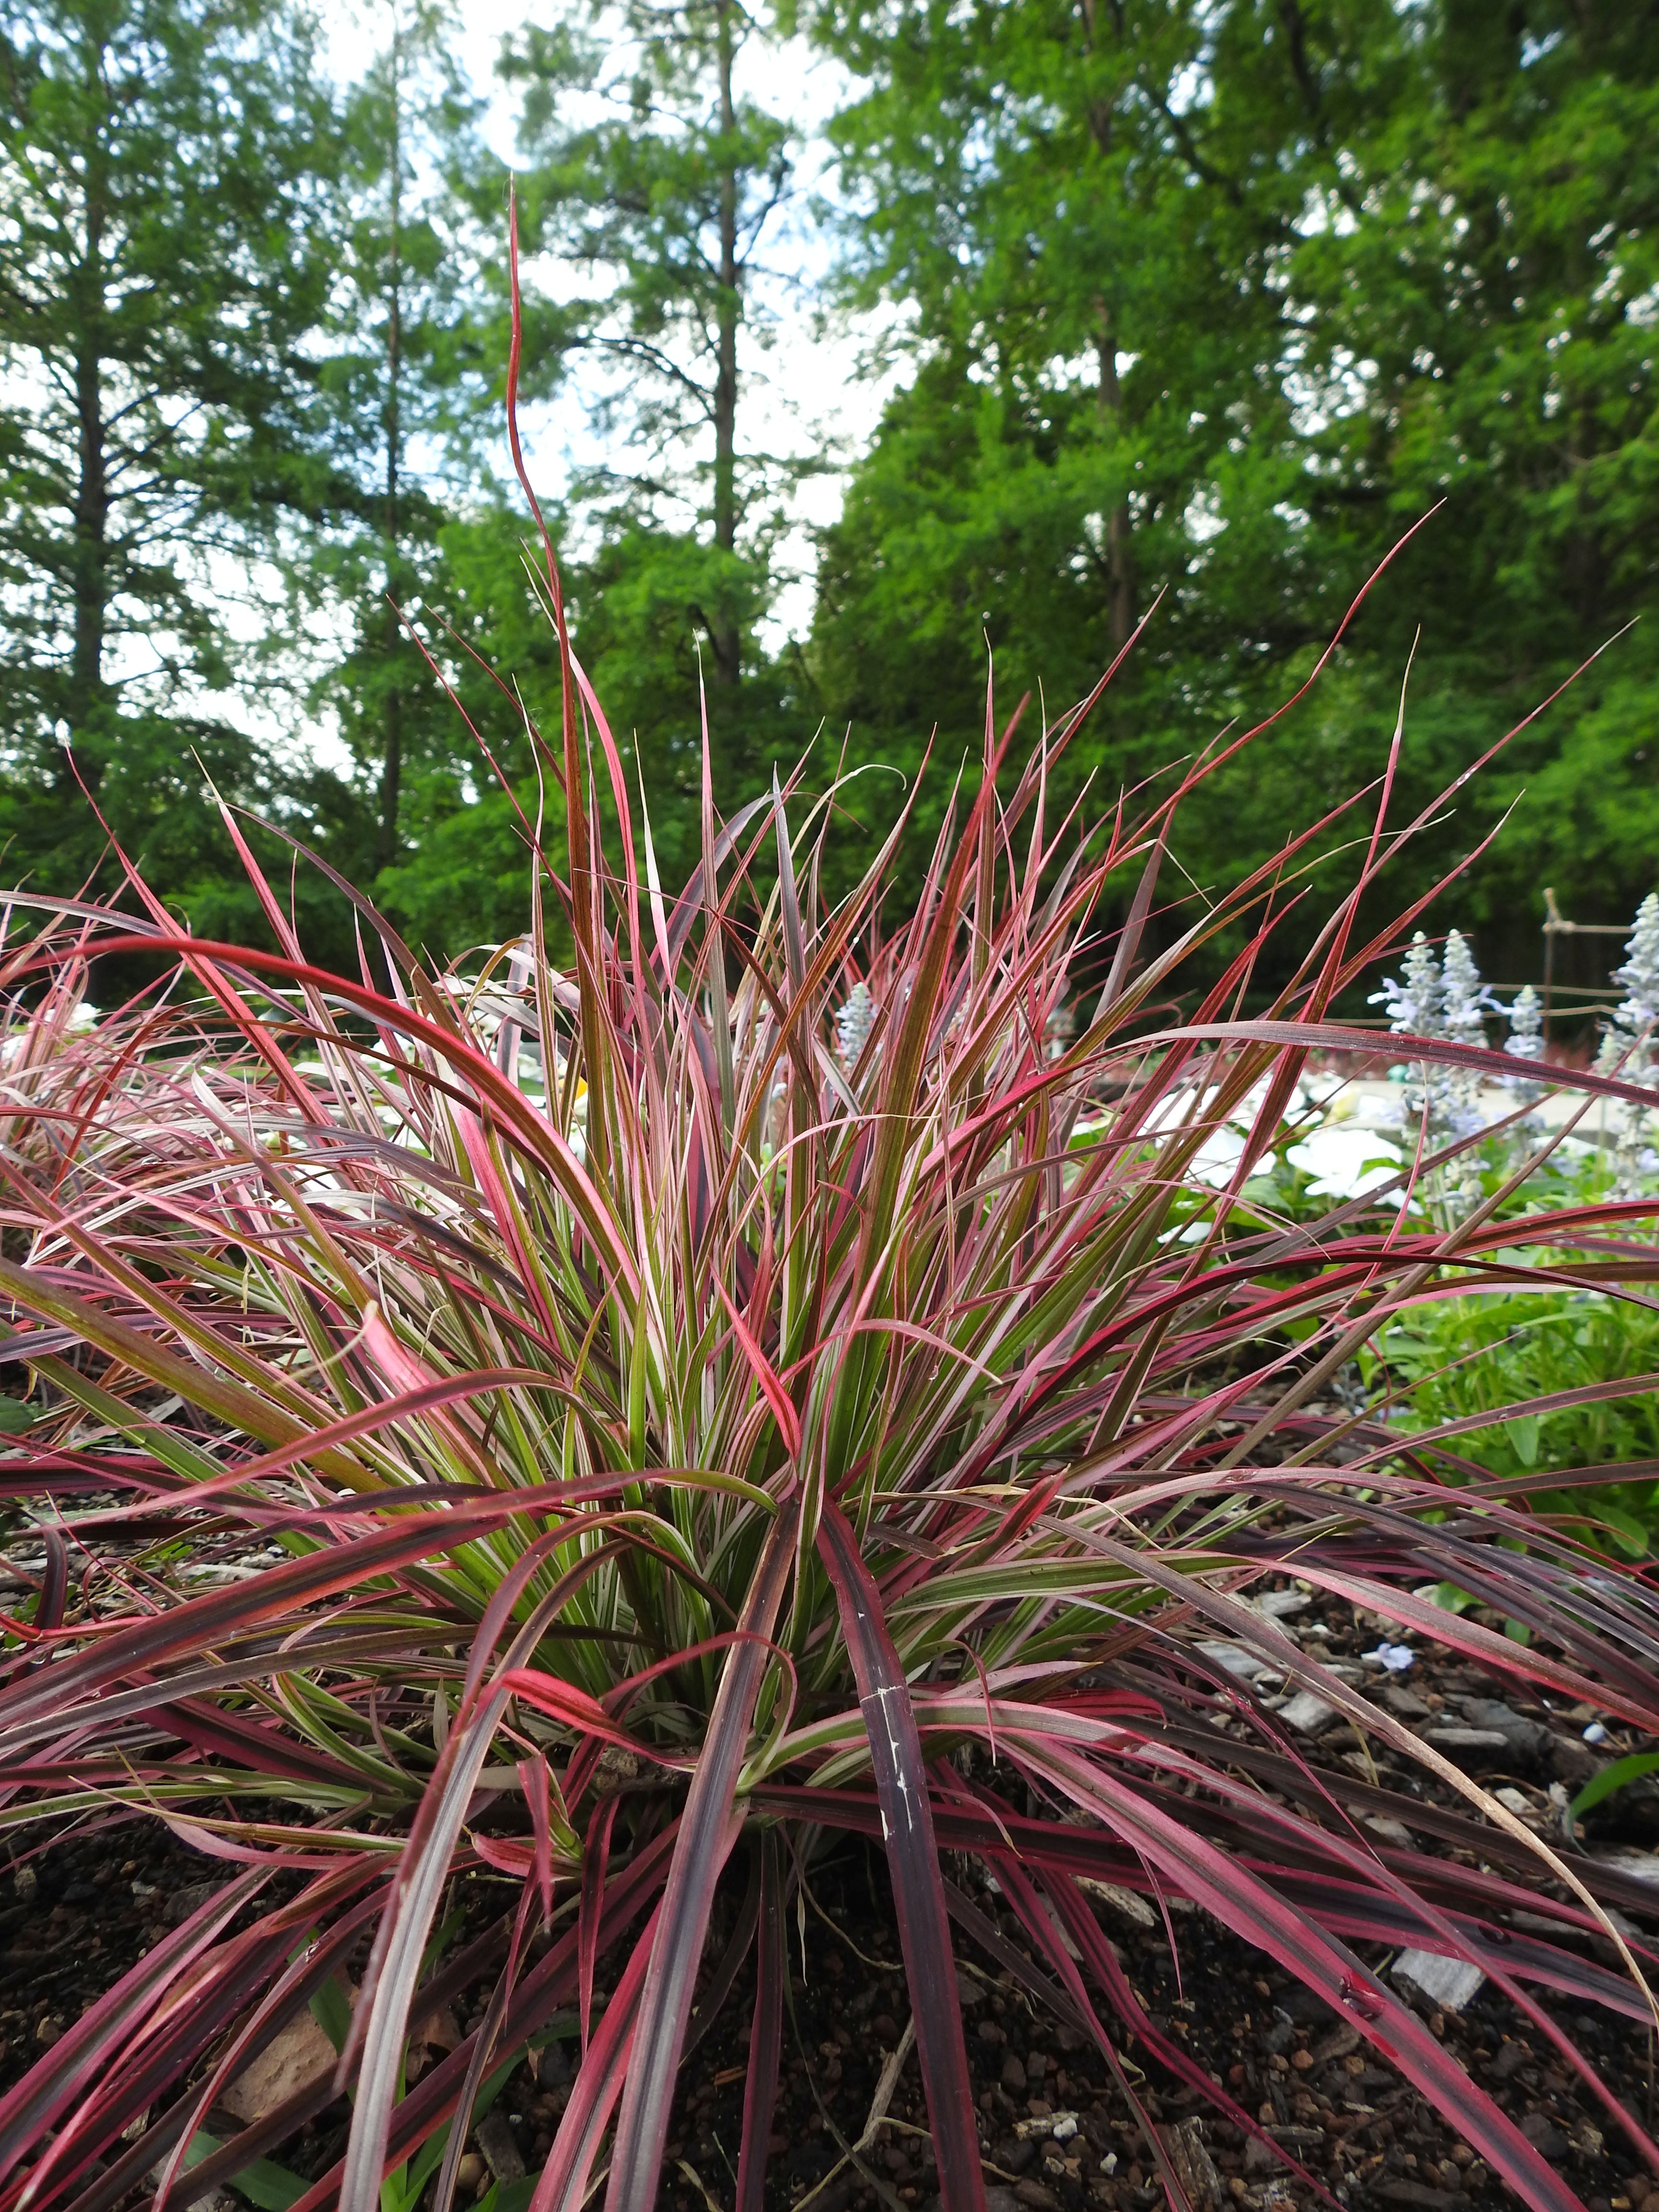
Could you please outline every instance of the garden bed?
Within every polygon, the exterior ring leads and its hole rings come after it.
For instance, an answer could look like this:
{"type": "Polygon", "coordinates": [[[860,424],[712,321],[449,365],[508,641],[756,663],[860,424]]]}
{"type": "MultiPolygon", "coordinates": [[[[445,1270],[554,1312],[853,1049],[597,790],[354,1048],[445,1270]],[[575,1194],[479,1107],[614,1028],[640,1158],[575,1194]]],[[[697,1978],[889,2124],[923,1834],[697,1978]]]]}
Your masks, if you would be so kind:
{"type": "MultiPolygon", "coordinates": [[[[1093,1886],[1096,1911],[1149,2019],[1263,2128],[1255,2141],[1115,2023],[1113,2038],[1196,2206],[1312,2206],[1324,2188],[1344,2203],[1449,2207],[1512,2201],[1456,2132],[1331,2008],[1184,1899],[1093,1886]],[[1273,2158],[1277,2143],[1311,2180],[1273,2158]]],[[[773,2212],[922,2212],[938,2191],[883,1855],[854,1839],[828,1854],[789,1915],[790,1997],[766,2189],[773,2212]]],[[[957,1931],[957,1972],[991,2212],[1145,2212],[1164,2201],[1152,2149],[1091,2038],[1031,1994],[1044,1967],[975,1858],[952,1852],[947,1870],[1003,1949],[957,1931]]],[[[68,1837],[26,1859],[1,1891],[0,2087],[15,2080],[83,2009],[199,1903],[229,1871],[143,1818],[68,1837]]],[[[1426,1645],[1396,1674],[1364,1661],[1379,1627],[1344,1605],[1324,1605],[1318,1623],[1294,1616],[1303,1640],[1478,1777],[1560,1845],[1560,1802],[1608,1756],[1645,1747],[1613,1734],[1587,1747],[1588,1709],[1559,1711],[1426,1645]]],[[[1440,2002],[1400,1972],[1397,1953],[1360,1943],[1359,1956],[1392,1974],[1447,2048],[1565,2175],[1591,2212],[1641,2206],[1659,2187],[1540,2031],[1486,1981],[1460,2002],[1440,2002]]],[[[666,2212],[727,2212],[741,2144],[753,1970],[746,1967],[713,2032],[685,2059],[659,2203],[666,2212]]],[[[494,2212],[522,2208],[569,2094],[574,2022],[531,2069],[522,2065],[472,2138],[458,2203],[495,2191],[494,2212]]],[[[1408,1775],[1346,1723],[1292,1711],[1270,1682],[1257,1685],[1267,1705],[1279,1705],[1311,1778],[1373,1766],[1421,1805],[1425,1826],[1413,1835],[1384,1819],[1378,1840],[1464,1865],[1482,1863],[1466,1800],[1420,1769],[1408,1775]]],[[[1577,1848],[1610,1870],[1627,1923],[1659,1924],[1659,1887],[1645,1915],[1644,1882],[1659,1875],[1659,1793],[1640,1784],[1603,1801],[1580,1833],[1577,1848]]],[[[1565,2033],[1650,2127],[1654,2090],[1651,2038],[1638,2021],[1544,1990],[1539,1999],[1565,2033]]],[[[343,2154],[350,2108],[343,2097],[319,2112],[276,2155],[303,2179],[322,2177],[343,2154]]],[[[513,1886],[477,1870],[455,1880],[470,1935],[497,1920],[513,1886]]],[[[436,2046],[477,2025],[493,1986],[494,1966],[456,1997],[436,2046]]],[[[706,1959],[716,1961],[740,1902],[740,1866],[718,1898],[706,1959]]],[[[1589,1936],[1577,1948],[1587,1961],[1614,1966],[1612,1946],[1589,1936]]],[[[1246,1758],[1257,1726],[1231,1723],[1246,1758]]]]}

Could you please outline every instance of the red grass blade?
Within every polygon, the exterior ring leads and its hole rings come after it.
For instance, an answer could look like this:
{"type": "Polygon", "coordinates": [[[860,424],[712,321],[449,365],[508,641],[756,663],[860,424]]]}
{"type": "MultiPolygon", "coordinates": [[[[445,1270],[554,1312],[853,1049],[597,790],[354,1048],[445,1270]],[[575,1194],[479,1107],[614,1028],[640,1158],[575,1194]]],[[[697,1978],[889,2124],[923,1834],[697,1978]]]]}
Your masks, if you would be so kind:
{"type": "Polygon", "coordinates": [[[944,2212],[983,2212],[985,2198],[973,2103],[925,1761],[905,1677],[883,1620],[880,1599],[843,1513],[827,1498],[821,1509],[818,1551],[836,1592],[842,1627],[855,1674],[870,1748],[916,2031],[918,2057],[927,2100],[944,2212]]]}
{"type": "Polygon", "coordinates": [[[768,2151],[777,2094],[782,2039],[784,1954],[781,1882],[775,1838],[769,1834],[762,1838],[757,1993],[751,2027],[735,2212],[763,2212],[768,2151]]]}
{"type": "Polygon", "coordinates": [[[731,1807],[763,1678],[770,1659],[769,1641],[793,1565],[797,1512],[793,1503],[781,1509],[769,1527],[740,1625],[745,1634],[729,1650],[682,1819],[679,1840],[671,1865],[617,2128],[605,2212],[653,2212],[672,2094],[716,1881],[736,1837],[731,1807]]]}

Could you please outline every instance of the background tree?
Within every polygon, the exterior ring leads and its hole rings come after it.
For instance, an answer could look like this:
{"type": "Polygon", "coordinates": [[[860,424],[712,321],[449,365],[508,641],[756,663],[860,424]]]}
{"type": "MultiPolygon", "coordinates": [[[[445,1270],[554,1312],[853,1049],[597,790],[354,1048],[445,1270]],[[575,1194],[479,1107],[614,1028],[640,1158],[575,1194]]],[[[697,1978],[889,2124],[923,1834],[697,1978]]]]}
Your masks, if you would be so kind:
{"type": "Polygon", "coordinates": [[[368,882],[398,865],[435,807],[441,814],[481,763],[463,755],[467,736],[411,631],[431,629],[441,659],[448,663],[442,621],[464,617],[442,550],[444,528],[491,489],[475,434],[499,404],[500,368],[481,309],[489,298],[480,267],[502,247],[501,170],[479,144],[475,127],[482,107],[455,61],[459,31],[452,9],[416,0],[394,0],[385,14],[386,45],[343,104],[343,252],[334,292],[330,348],[319,368],[318,422],[337,472],[353,483],[352,507],[327,537],[300,545],[292,575],[299,603],[347,611],[348,647],[315,686],[313,706],[332,710],[359,765],[353,868],[368,882]],[[470,203],[493,191],[495,222],[481,226],[470,203]]]}
{"type": "MultiPolygon", "coordinates": [[[[1442,0],[1419,28],[1403,11],[1390,29],[1396,61],[1345,146],[1301,238],[1289,282],[1304,317],[1308,468],[1352,517],[1345,562],[1352,576],[1409,521],[1445,501],[1369,611],[1361,641],[1373,666],[1373,723],[1391,711],[1376,696],[1422,621],[1424,647],[1413,734],[1423,777],[1462,764],[1653,603],[1659,562],[1656,537],[1659,176],[1647,154],[1659,129],[1659,11],[1534,1],[1503,10],[1442,0]]],[[[1524,785],[1526,796],[1493,854],[1459,890],[1460,918],[1480,927],[1490,966],[1511,978],[1536,975],[1540,886],[1552,882],[1580,919],[1625,920],[1650,886],[1659,839],[1659,644],[1639,620],[1472,796],[1482,827],[1524,785]]]]}
{"type": "Polygon", "coordinates": [[[326,304],[336,135],[331,100],[316,73],[309,22],[297,9],[255,0],[0,0],[0,573],[7,612],[0,656],[1,832],[9,841],[8,869],[65,884],[93,862],[100,842],[68,769],[65,744],[118,832],[146,850],[155,883],[185,891],[200,878],[212,833],[192,749],[233,794],[270,788],[270,761],[212,710],[238,662],[228,611],[284,516],[317,510],[331,489],[305,434],[307,339],[326,304]]]}
{"type": "MultiPolygon", "coordinates": [[[[1164,593],[1155,621],[1075,767],[1132,778],[1283,695],[1401,532],[1446,500],[1369,604],[1331,678],[1239,778],[1221,780],[1185,825],[1178,858],[1211,884],[1255,864],[1316,795],[1335,799],[1381,766],[1413,632],[1422,623],[1401,805],[1455,774],[1650,597],[1653,176],[1639,154],[1656,122],[1653,11],[1360,0],[1338,9],[1286,0],[1039,0],[1021,8],[827,0],[811,21],[860,84],[832,129],[851,203],[844,278],[852,305],[892,304],[912,366],[826,539],[812,659],[835,716],[849,715],[866,751],[908,763],[935,720],[970,744],[980,716],[975,648],[989,634],[1010,691],[1042,679],[1050,700],[1076,696],[1109,659],[1134,611],[1164,593]]],[[[1498,972],[1534,973],[1540,872],[1589,910],[1629,911],[1652,866],[1654,664],[1645,646],[1623,647],[1483,781],[1418,864],[1425,873],[1469,847],[1529,777],[1535,789],[1462,901],[1498,972]]]]}
{"type": "Polygon", "coordinates": [[[582,2],[510,46],[502,69],[524,94],[524,234],[528,251],[550,251],[588,276],[588,289],[561,301],[544,296],[534,310],[532,349],[546,390],[561,379],[585,393],[594,429],[608,441],[604,465],[585,471],[572,489],[598,544],[571,577],[578,642],[619,723],[651,759],[648,788],[672,811],[656,829],[668,860],[695,842],[697,643],[701,640],[722,797],[758,773],[778,742],[799,742],[779,725],[786,689],[757,644],[756,628],[771,598],[770,556],[781,469],[744,434],[744,398],[768,327],[757,289],[763,246],[791,183],[788,129],[741,89],[741,70],[763,33],[739,0],[627,0],[615,8],[582,2]]]}

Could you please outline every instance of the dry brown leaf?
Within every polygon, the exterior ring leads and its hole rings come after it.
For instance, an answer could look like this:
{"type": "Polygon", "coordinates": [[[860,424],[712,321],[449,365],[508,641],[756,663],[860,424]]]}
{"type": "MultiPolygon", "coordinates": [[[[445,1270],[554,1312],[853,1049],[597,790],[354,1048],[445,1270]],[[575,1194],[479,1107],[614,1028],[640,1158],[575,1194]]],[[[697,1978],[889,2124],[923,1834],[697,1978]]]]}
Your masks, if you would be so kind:
{"type": "MultiPolygon", "coordinates": [[[[316,2083],[337,2063],[334,2046],[307,2007],[289,2021],[271,2042],[232,2083],[221,2100],[227,2109],[248,2125],[274,2112],[290,2097],[316,2083]]],[[[358,1990],[348,1985],[348,2002],[355,2006],[358,1990]]]]}

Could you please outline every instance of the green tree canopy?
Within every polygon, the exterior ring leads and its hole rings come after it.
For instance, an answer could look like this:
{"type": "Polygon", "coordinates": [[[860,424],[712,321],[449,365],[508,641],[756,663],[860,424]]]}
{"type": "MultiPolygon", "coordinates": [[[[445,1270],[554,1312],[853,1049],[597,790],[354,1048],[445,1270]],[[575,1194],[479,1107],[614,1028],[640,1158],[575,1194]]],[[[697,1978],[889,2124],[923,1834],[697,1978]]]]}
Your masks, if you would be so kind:
{"type": "MultiPolygon", "coordinates": [[[[1440,0],[1317,6],[1286,0],[1035,0],[1018,9],[916,0],[825,0],[810,20],[859,84],[833,129],[850,205],[843,281],[854,306],[890,303],[911,368],[826,539],[813,662],[834,715],[852,720],[856,749],[908,765],[937,722],[953,744],[974,741],[987,635],[1009,691],[1042,683],[1052,702],[1082,692],[1157,594],[1158,608],[1075,767],[1130,780],[1283,697],[1401,535],[1443,501],[1373,592],[1326,686],[1187,821],[1180,856],[1201,881],[1225,881],[1257,862],[1292,824],[1379,770],[1413,633],[1424,633],[1407,721],[1402,809],[1450,780],[1652,597],[1654,169],[1642,154],[1659,121],[1654,11],[1440,0]]],[[[1511,750],[1419,854],[1424,875],[1470,848],[1526,780],[1533,785],[1492,859],[1458,895],[1499,967],[1536,959],[1536,885],[1553,875],[1584,911],[1627,912],[1647,884],[1659,819],[1649,730],[1659,690],[1651,648],[1626,643],[1511,750]]]]}

